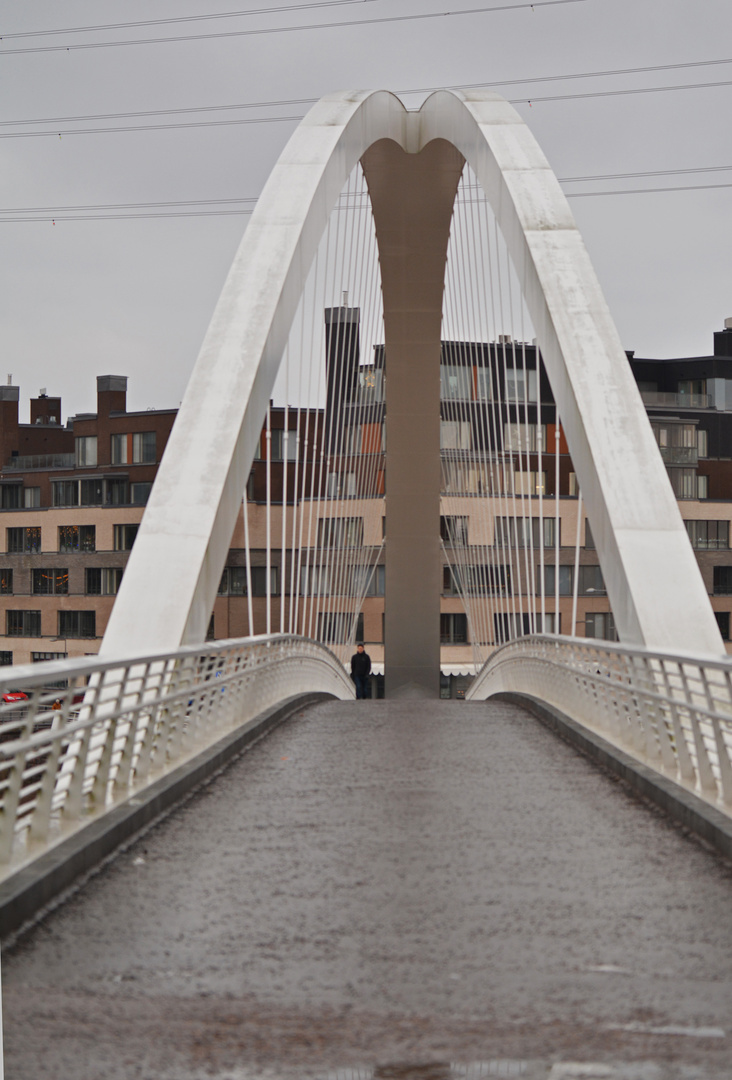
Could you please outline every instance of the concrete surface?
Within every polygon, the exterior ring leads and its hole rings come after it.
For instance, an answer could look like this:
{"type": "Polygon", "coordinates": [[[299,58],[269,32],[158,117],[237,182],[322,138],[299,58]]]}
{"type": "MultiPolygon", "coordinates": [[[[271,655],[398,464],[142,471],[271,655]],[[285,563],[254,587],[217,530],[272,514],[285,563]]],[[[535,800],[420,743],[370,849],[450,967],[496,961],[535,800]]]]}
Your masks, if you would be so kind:
{"type": "Polygon", "coordinates": [[[367,702],[320,704],[277,728],[214,782],[107,867],[3,958],[7,1080],[230,1077],[408,1078],[414,1080],[491,1076],[704,1080],[732,1075],[732,869],[632,797],[529,715],[507,703],[367,702]]]}

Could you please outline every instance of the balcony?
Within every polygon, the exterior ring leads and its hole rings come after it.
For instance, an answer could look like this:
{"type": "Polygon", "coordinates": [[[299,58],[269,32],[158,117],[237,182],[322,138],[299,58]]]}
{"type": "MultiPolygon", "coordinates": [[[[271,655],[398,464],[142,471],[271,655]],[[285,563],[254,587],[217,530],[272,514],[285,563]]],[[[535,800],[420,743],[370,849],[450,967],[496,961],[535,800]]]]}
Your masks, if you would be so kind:
{"type": "Polygon", "coordinates": [[[5,464],[2,471],[18,471],[62,469],[71,469],[75,467],[75,453],[57,453],[55,454],[45,454],[18,456],[10,458],[5,464]]]}
{"type": "Polygon", "coordinates": [[[679,407],[691,409],[706,409],[712,407],[712,395],[700,394],[684,394],[642,390],[641,395],[644,405],[652,407],[679,407]]]}
{"type": "Polygon", "coordinates": [[[698,451],[696,447],[659,447],[662,458],[666,465],[681,466],[696,466],[698,463],[698,451]]]}

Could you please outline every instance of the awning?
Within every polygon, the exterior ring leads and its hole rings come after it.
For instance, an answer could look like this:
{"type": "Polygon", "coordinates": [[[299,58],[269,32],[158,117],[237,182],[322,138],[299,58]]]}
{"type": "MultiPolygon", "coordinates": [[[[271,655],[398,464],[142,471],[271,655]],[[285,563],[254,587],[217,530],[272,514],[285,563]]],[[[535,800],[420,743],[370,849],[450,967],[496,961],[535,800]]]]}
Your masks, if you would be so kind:
{"type": "MultiPolygon", "coordinates": [[[[473,676],[475,673],[473,664],[441,664],[441,674],[445,675],[468,676],[473,676]]],[[[372,662],[371,669],[371,673],[375,675],[383,675],[385,668],[384,662],[372,662]]]]}

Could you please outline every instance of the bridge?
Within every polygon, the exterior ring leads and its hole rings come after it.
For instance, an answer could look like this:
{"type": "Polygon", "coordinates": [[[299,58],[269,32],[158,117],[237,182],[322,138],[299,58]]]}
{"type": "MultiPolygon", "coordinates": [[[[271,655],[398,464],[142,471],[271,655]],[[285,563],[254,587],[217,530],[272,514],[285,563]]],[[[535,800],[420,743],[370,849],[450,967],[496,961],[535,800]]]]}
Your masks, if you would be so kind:
{"type": "Polygon", "coordinates": [[[729,1060],[729,857],[732,853],[732,672],[649,421],[590,262],[556,179],[521,118],[498,95],[438,92],[411,113],[390,93],[333,94],[314,106],[289,143],[264,189],[222,292],[155,482],[99,655],[3,670],[3,691],[22,687],[27,697],[2,704],[0,847],[5,976],[5,1029],[9,1076],[301,1076],[723,1076],[729,1060]],[[209,622],[235,528],[244,536],[250,631],[254,626],[253,575],[263,578],[265,635],[207,642],[209,622]],[[386,701],[356,702],[347,666],[369,598],[381,576],[386,586],[382,656],[386,701]],[[618,633],[579,635],[581,549],[590,536],[600,561],[590,591],[608,598],[592,617],[618,633]],[[440,700],[440,673],[468,638],[472,676],[466,703],[440,700]],[[246,483],[258,448],[266,466],[266,499],[255,507],[246,483]],[[277,437],[282,467],[273,481],[271,446],[277,437]],[[284,399],[284,427],[271,424],[277,399],[284,399]],[[445,589],[455,597],[454,611],[440,612],[445,589]],[[565,444],[573,472],[560,474],[565,444]]]}

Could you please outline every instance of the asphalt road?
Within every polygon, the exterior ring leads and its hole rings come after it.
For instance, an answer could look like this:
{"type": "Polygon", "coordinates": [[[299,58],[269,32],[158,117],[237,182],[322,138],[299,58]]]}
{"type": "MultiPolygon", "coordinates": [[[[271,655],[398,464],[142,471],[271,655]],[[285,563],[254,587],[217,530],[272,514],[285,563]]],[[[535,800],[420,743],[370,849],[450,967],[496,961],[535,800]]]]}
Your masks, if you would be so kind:
{"type": "Polygon", "coordinates": [[[514,706],[455,702],[367,702],[316,706],[276,730],[197,795],[117,858],[27,935],[3,959],[7,1080],[81,1080],[320,1077],[342,1080],[445,1080],[449,1077],[508,1076],[634,1080],[704,1080],[732,1077],[732,869],[632,796],[532,718],[514,706]]]}

